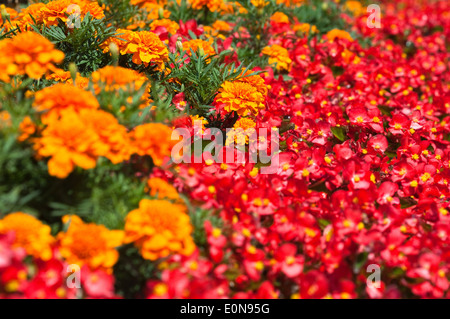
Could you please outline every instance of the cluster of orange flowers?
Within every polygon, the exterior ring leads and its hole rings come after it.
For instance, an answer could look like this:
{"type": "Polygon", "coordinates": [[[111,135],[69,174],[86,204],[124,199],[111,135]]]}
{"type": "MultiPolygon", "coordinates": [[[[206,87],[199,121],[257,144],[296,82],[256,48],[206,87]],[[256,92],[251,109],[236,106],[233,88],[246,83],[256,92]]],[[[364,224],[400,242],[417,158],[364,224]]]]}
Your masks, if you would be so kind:
{"type": "Polygon", "coordinates": [[[0,234],[14,233],[14,247],[24,249],[26,254],[41,260],[48,261],[58,252],[69,264],[75,264],[81,267],[86,265],[93,269],[100,269],[110,272],[120,256],[116,248],[126,243],[133,243],[140,248],[143,257],[152,260],[169,255],[171,253],[191,254],[195,249],[195,245],[191,236],[192,228],[184,206],[164,200],[142,200],[138,209],[131,211],[126,218],[125,230],[111,230],[102,225],[83,222],[81,218],[76,215],[65,215],[62,220],[67,229],[58,233],[56,237],[51,236],[51,228],[32,215],[21,212],[12,213],[0,220],[0,234]]]}
{"type": "Polygon", "coordinates": [[[173,204],[164,200],[150,200],[144,199],[139,203],[139,208],[130,212],[126,217],[125,230],[125,243],[129,243],[133,242],[140,250],[142,256],[147,259],[152,260],[167,256],[172,253],[178,253],[186,255],[192,254],[195,249],[195,245],[191,236],[193,228],[185,211],[185,207],[178,204],[173,204]]]}
{"type": "Polygon", "coordinates": [[[54,45],[47,39],[33,32],[23,32],[11,39],[7,39],[0,41],[0,81],[9,82],[12,75],[27,75],[31,78],[38,79],[42,77],[46,72],[57,69],[54,65],[62,62],[64,58],[64,53],[54,48],[54,45]]]}
{"type": "Polygon", "coordinates": [[[54,0],[45,4],[40,2],[30,5],[19,12],[9,8],[8,14],[10,15],[11,25],[7,24],[9,30],[12,26],[17,27],[21,30],[31,30],[31,26],[35,24],[48,26],[57,25],[61,21],[66,23],[70,20],[73,24],[73,18],[80,19],[80,23],[88,13],[95,19],[101,19],[105,17],[104,12],[104,8],[100,6],[96,1],[84,0],[54,0]]]}

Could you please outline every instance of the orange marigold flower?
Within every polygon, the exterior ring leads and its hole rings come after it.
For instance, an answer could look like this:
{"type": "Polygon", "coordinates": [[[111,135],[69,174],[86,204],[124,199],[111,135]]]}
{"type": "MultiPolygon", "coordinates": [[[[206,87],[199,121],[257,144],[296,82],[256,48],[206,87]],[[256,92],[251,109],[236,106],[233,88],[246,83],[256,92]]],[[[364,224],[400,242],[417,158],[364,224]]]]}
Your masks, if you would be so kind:
{"type": "Polygon", "coordinates": [[[232,30],[232,28],[228,22],[221,20],[217,20],[213,23],[212,28],[215,30],[221,32],[227,32],[232,30]]]}
{"type": "Polygon", "coordinates": [[[150,25],[150,30],[155,30],[159,27],[163,27],[171,34],[175,34],[179,28],[179,24],[169,19],[156,19],[158,20],[154,20],[150,25]]]}
{"type": "Polygon", "coordinates": [[[216,102],[223,104],[225,111],[229,112],[236,111],[241,116],[245,116],[251,114],[255,115],[258,114],[259,110],[264,108],[264,96],[257,89],[249,83],[238,81],[233,82],[225,81],[219,91],[219,93],[216,97],[216,102]]]}
{"type": "Polygon", "coordinates": [[[306,0],[276,0],[276,3],[279,4],[283,4],[288,7],[293,6],[297,6],[303,3],[306,0]]]}
{"type": "Polygon", "coordinates": [[[125,127],[119,124],[116,118],[111,114],[104,111],[91,109],[84,109],[77,112],[72,109],[68,109],[60,112],[60,118],[52,118],[47,121],[48,125],[42,133],[42,137],[35,140],[35,148],[40,156],[47,157],[51,157],[48,163],[49,174],[61,178],[66,178],[72,171],[76,165],[84,169],[89,169],[94,168],[98,157],[103,156],[107,158],[112,162],[116,164],[125,160],[128,160],[132,152],[130,141],[125,127]]]}
{"type": "Polygon", "coordinates": [[[112,41],[117,45],[121,54],[132,54],[132,61],[136,64],[143,64],[146,66],[150,63],[157,65],[159,70],[164,69],[164,62],[168,61],[168,49],[155,33],[148,31],[142,31],[136,32],[123,29],[118,29],[115,37],[105,42],[105,52],[109,50],[109,45],[112,41]]]}
{"type": "Polygon", "coordinates": [[[226,145],[230,145],[230,143],[234,141],[235,144],[240,145],[244,145],[248,143],[251,137],[257,137],[252,135],[257,132],[255,131],[256,123],[252,119],[248,118],[240,118],[233,127],[233,129],[228,132],[227,131],[226,145]]]}
{"type": "Polygon", "coordinates": [[[289,58],[289,54],[288,50],[279,45],[276,44],[263,48],[262,53],[269,56],[269,64],[275,64],[277,70],[285,70],[289,71],[291,67],[292,60],[289,58]]]}
{"type": "Polygon", "coordinates": [[[0,111],[0,129],[1,129],[5,127],[9,127],[11,124],[11,117],[9,112],[7,111],[0,111]]]}
{"type": "Polygon", "coordinates": [[[190,0],[191,6],[193,9],[198,10],[202,9],[205,6],[209,7],[208,8],[211,12],[215,12],[220,11],[221,8],[223,4],[223,0],[190,0]]]}
{"type": "Polygon", "coordinates": [[[171,13],[171,12],[165,9],[160,5],[156,3],[145,2],[142,6],[142,9],[146,11],[147,13],[147,20],[149,21],[164,18],[166,19],[170,17],[171,13]],[[159,16],[162,11],[162,17],[159,16]]]}
{"type": "Polygon", "coordinates": [[[147,124],[140,125],[134,128],[130,135],[136,153],[141,156],[147,155],[151,156],[155,165],[159,166],[163,164],[164,158],[171,155],[172,148],[177,142],[171,139],[172,131],[170,127],[160,123],[149,123],[147,124]]]}
{"type": "Polygon", "coordinates": [[[256,8],[261,9],[268,5],[271,2],[264,0],[251,0],[251,4],[256,7],[256,8]]]}
{"type": "Polygon", "coordinates": [[[326,35],[326,38],[330,41],[334,41],[336,38],[341,39],[346,39],[350,41],[353,41],[353,39],[349,33],[343,30],[335,29],[331,29],[333,30],[328,31],[326,35]]]}
{"type": "Polygon", "coordinates": [[[289,23],[289,19],[287,15],[281,12],[276,12],[271,16],[270,21],[277,23],[289,23]]]}
{"type": "Polygon", "coordinates": [[[21,10],[16,17],[13,22],[13,24],[18,26],[22,31],[31,29],[31,25],[34,25],[34,20],[38,24],[42,24],[43,20],[42,21],[42,16],[41,9],[46,6],[45,5],[44,3],[38,3],[30,4],[29,6],[21,10]]]}
{"type": "Polygon", "coordinates": [[[4,234],[10,231],[14,231],[15,235],[14,246],[24,248],[27,253],[35,258],[39,258],[46,261],[52,258],[52,246],[55,241],[51,234],[51,228],[47,225],[43,224],[40,220],[30,215],[20,212],[16,212],[9,214],[0,220],[0,234],[4,234]]]}
{"type": "Polygon", "coordinates": [[[139,248],[142,256],[146,259],[153,260],[167,256],[172,253],[177,253],[185,255],[189,255],[193,253],[195,249],[195,245],[191,236],[193,228],[183,206],[163,200],[152,200],[142,199],[139,205],[139,208],[132,211],[127,215],[125,222],[125,242],[129,243],[133,242],[135,246],[139,248]]]}
{"type": "Polygon", "coordinates": [[[268,90],[264,80],[260,75],[244,76],[253,73],[251,72],[253,71],[249,70],[244,74],[243,72],[242,74],[239,78],[235,80],[235,82],[239,82],[248,83],[254,87],[265,97],[267,96],[268,90]]]}
{"type": "Polygon", "coordinates": [[[364,8],[360,2],[361,1],[346,1],[344,7],[347,10],[353,13],[353,15],[357,17],[363,15],[365,12],[364,8]]]}
{"type": "Polygon", "coordinates": [[[110,230],[104,226],[91,223],[84,223],[77,215],[67,215],[63,217],[63,223],[70,223],[66,232],[59,233],[57,237],[59,241],[61,254],[69,264],[76,264],[80,266],[87,265],[92,269],[99,269],[111,271],[119,256],[117,249],[115,248],[123,244],[124,232],[119,230],[110,230]]]}
{"type": "Polygon", "coordinates": [[[101,19],[105,17],[103,9],[98,5],[97,1],[81,0],[55,0],[48,3],[40,9],[42,20],[45,25],[49,26],[58,24],[58,20],[65,22],[67,22],[71,14],[79,14],[81,21],[85,16],[89,12],[92,17],[96,19],[101,19]],[[76,10],[79,9],[79,12],[76,10]]]}
{"type": "Polygon", "coordinates": [[[166,199],[178,201],[180,197],[177,191],[174,186],[173,186],[166,181],[160,178],[156,177],[153,177],[148,180],[147,184],[150,190],[150,195],[155,197],[159,199],[166,199]]]}
{"type": "Polygon", "coordinates": [[[75,110],[88,109],[99,109],[99,104],[94,95],[90,92],[67,83],[59,83],[52,86],[48,87],[36,92],[33,107],[39,112],[47,112],[41,116],[44,122],[51,117],[59,116],[62,110],[71,109],[75,110]]]}
{"type": "Polygon", "coordinates": [[[47,157],[51,157],[48,163],[49,174],[61,178],[66,178],[73,170],[76,165],[85,169],[90,169],[96,167],[97,154],[105,152],[106,147],[100,140],[94,129],[89,127],[81,118],[79,114],[72,110],[68,109],[60,112],[60,119],[52,119],[42,133],[42,137],[35,140],[35,148],[40,156],[47,157]]]}
{"type": "Polygon", "coordinates": [[[129,4],[141,6],[145,6],[149,4],[157,4],[161,6],[164,6],[167,2],[167,0],[131,0],[129,4]]]}
{"type": "MultiPolygon", "coordinates": [[[[61,69],[56,69],[50,74],[46,75],[46,79],[69,84],[73,85],[73,79],[71,78],[71,74],[69,71],[65,71],[61,69]]],[[[76,80],[76,86],[81,89],[83,89],[83,90],[87,88],[89,84],[89,80],[88,78],[82,77],[80,73],[78,73],[77,72],[75,82],[76,80]]]]}
{"type": "Polygon", "coordinates": [[[38,34],[33,32],[22,32],[13,38],[0,41],[0,48],[2,52],[2,56],[0,59],[0,73],[6,72],[4,73],[11,75],[12,70],[21,75],[26,74],[31,78],[38,79],[42,77],[47,71],[55,69],[53,63],[60,63],[64,58],[64,53],[54,48],[54,46],[49,40],[38,34]],[[10,64],[3,64],[6,62],[10,64]]]}
{"type": "Polygon", "coordinates": [[[128,91],[130,87],[134,90],[138,90],[144,85],[147,80],[147,78],[141,74],[134,70],[126,68],[120,67],[111,66],[107,66],[93,72],[91,76],[95,91],[98,94],[102,89],[108,92],[113,92],[119,90],[119,89],[128,91]]]}
{"type": "Polygon", "coordinates": [[[318,30],[316,26],[308,24],[309,23],[297,23],[292,28],[294,32],[300,32],[307,35],[310,33],[313,34],[318,32],[318,30]]]}
{"type": "Polygon", "coordinates": [[[204,54],[209,56],[217,54],[216,53],[210,42],[199,39],[195,39],[184,42],[183,43],[183,50],[185,50],[189,56],[190,55],[192,54],[190,50],[191,48],[194,52],[198,52],[200,50],[202,50],[204,54]]]}
{"type": "Polygon", "coordinates": [[[21,134],[18,138],[19,141],[24,141],[27,139],[37,131],[36,125],[33,122],[29,116],[25,116],[21,123],[19,125],[19,130],[21,133],[21,134]]]}

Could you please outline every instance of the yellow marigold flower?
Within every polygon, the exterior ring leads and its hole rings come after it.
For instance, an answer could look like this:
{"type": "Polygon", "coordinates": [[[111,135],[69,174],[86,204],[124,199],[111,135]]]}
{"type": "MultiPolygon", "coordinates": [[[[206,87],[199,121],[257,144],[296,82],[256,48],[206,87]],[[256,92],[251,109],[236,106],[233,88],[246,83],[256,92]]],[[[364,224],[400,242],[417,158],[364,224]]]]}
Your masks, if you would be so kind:
{"type": "Polygon", "coordinates": [[[148,180],[147,184],[150,190],[150,195],[158,198],[159,199],[167,199],[179,201],[180,197],[176,189],[170,184],[164,180],[160,178],[156,177],[153,177],[148,180]]]}
{"type": "Polygon", "coordinates": [[[63,217],[63,223],[70,223],[66,232],[60,232],[57,237],[59,241],[61,254],[69,264],[76,264],[80,266],[87,265],[92,269],[101,269],[110,271],[118,259],[119,255],[115,248],[123,244],[124,232],[119,230],[108,230],[105,226],[92,223],[85,223],[76,215],[67,215],[63,217]]]}
{"type": "Polygon", "coordinates": [[[158,123],[148,123],[135,127],[133,131],[129,133],[133,144],[135,153],[141,156],[147,155],[151,156],[155,165],[159,166],[163,164],[164,158],[170,156],[173,147],[176,143],[176,141],[171,140],[172,129],[164,124],[158,123]]]}
{"type": "Polygon", "coordinates": [[[337,38],[342,39],[346,39],[350,41],[353,41],[353,39],[349,33],[343,30],[335,29],[331,29],[333,30],[328,31],[326,35],[326,37],[329,41],[333,41],[337,38]]]}
{"type": "Polygon", "coordinates": [[[31,78],[38,79],[42,77],[47,71],[55,69],[53,63],[60,63],[64,58],[64,52],[55,49],[53,44],[49,40],[38,34],[33,32],[22,32],[13,38],[0,41],[0,48],[3,56],[0,59],[0,73],[5,73],[13,76],[12,71],[21,75],[26,74],[31,78]]]}
{"type": "Polygon", "coordinates": [[[132,54],[132,61],[136,64],[143,64],[146,66],[151,63],[157,65],[159,70],[164,69],[164,62],[168,61],[168,49],[155,33],[148,31],[142,31],[136,32],[123,29],[118,29],[115,37],[106,41],[104,51],[109,51],[109,45],[112,41],[117,45],[121,54],[132,54]]]}
{"type": "Polygon", "coordinates": [[[71,14],[79,14],[76,11],[75,6],[78,6],[79,10],[80,18],[82,20],[88,12],[89,12],[92,17],[96,19],[101,19],[105,17],[103,9],[98,5],[97,1],[81,0],[55,0],[48,3],[40,9],[42,20],[45,25],[49,26],[58,24],[58,20],[65,22],[67,22],[71,14]]]}
{"type": "Polygon", "coordinates": [[[219,90],[219,93],[216,98],[216,102],[224,104],[224,109],[228,112],[236,111],[240,116],[246,116],[250,114],[254,115],[258,114],[259,110],[264,108],[264,96],[255,87],[248,83],[238,81],[232,82],[226,81],[219,90]]]}
{"type": "Polygon", "coordinates": [[[276,69],[279,70],[285,70],[289,71],[291,67],[292,60],[289,58],[289,54],[288,50],[279,45],[276,44],[263,48],[262,53],[269,56],[269,64],[276,64],[276,69]]]}
{"type": "Polygon", "coordinates": [[[145,259],[154,260],[167,256],[173,253],[177,253],[185,255],[189,255],[193,253],[195,249],[195,245],[191,236],[193,228],[183,206],[171,203],[164,200],[152,200],[142,199],[139,205],[139,208],[132,211],[127,215],[125,222],[125,243],[132,243],[140,249],[141,254],[145,259]]]}
{"type": "Polygon", "coordinates": [[[53,86],[48,87],[36,92],[33,107],[39,112],[47,112],[41,116],[44,122],[51,117],[59,116],[62,110],[71,109],[75,110],[88,109],[95,109],[99,108],[99,104],[93,94],[80,88],[67,83],[67,84],[60,83],[53,86]]]}
{"type": "Polygon", "coordinates": [[[270,21],[277,23],[289,23],[289,19],[288,16],[281,12],[276,12],[271,16],[270,21]]]}
{"type": "Polygon", "coordinates": [[[27,253],[35,258],[39,258],[46,261],[52,258],[52,246],[55,240],[51,235],[51,230],[49,226],[44,224],[36,218],[30,215],[20,212],[16,212],[8,215],[0,220],[0,234],[4,234],[10,231],[14,231],[15,235],[15,238],[13,246],[24,248],[27,253]]]}
{"type": "Polygon", "coordinates": [[[152,30],[152,31],[159,27],[163,27],[171,34],[175,34],[179,28],[179,24],[169,19],[160,19],[158,20],[154,20],[150,25],[150,30],[152,30]]]}
{"type": "Polygon", "coordinates": [[[198,52],[200,49],[203,50],[204,55],[209,55],[207,56],[215,55],[216,53],[210,42],[199,39],[195,39],[184,42],[183,43],[183,50],[187,52],[188,55],[192,55],[190,50],[191,48],[194,52],[198,52]]]}

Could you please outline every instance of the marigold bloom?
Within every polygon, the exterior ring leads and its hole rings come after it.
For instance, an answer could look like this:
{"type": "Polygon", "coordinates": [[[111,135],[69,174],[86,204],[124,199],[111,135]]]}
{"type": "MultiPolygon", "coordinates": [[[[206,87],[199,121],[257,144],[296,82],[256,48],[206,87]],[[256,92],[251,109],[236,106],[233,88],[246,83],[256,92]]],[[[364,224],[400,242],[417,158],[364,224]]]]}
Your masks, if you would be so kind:
{"type": "Polygon", "coordinates": [[[118,260],[119,255],[116,247],[122,245],[124,236],[123,231],[117,230],[108,230],[105,226],[92,223],[84,223],[77,215],[67,215],[63,217],[63,223],[70,223],[66,232],[60,232],[57,237],[59,241],[61,254],[69,264],[76,264],[80,266],[87,265],[93,270],[98,269],[109,271],[118,260]]]}
{"type": "Polygon", "coordinates": [[[51,247],[55,240],[51,235],[51,228],[47,225],[44,224],[36,218],[22,212],[17,212],[6,215],[3,219],[0,220],[0,234],[4,234],[10,231],[14,231],[15,234],[14,247],[23,247],[27,253],[32,256],[44,260],[49,260],[52,256],[52,251],[51,247]]]}
{"type": "Polygon", "coordinates": [[[155,30],[159,27],[163,27],[171,34],[175,34],[179,28],[180,28],[178,23],[169,19],[156,19],[150,23],[150,30],[155,30]]]}
{"type": "Polygon", "coordinates": [[[248,143],[250,138],[254,134],[256,133],[255,126],[256,128],[256,123],[252,119],[248,118],[242,118],[237,121],[233,127],[233,129],[227,132],[226,145],[230,145],[234,141],[235,144],[240,145],[244,145],[248,143]]]}
{"type": "Polygon", "coordinates": [[[71,109],[75,110],[88,109],[95,109],[99,108],[99,104],[93,94],[80,88],[67,83],[67,84],[60,83],[36,92],[33,107],[39,112],[47,112],[43,116],[44,123],[49,117],[59,116],[62,110],[71,109]]]}
{"type": "Polygon", "coordinates": [[[251,0],[251,4],[257,8],[259,9],[263,8],[269,4],[271,2],[269,2],[265,0],[251,0]]]}
{"type": "Polygon", "coordinates": [[[353,41],[353,39],[350,34],[346,31],[337,29],[333,29],[329,31],[328,31],[326,35],[326,38],[330,41],[334,41],[336,38],[341,39],[346,39],[350,41],[353,41]]]}
{"type": "Polygon", "coordinates": [[[154,260],[167,256],[172,253],[177,253],[185,255],[189,255],[193,253],[195,249],[195,245],[191,236],[193,228],[183,206],[171,203],[164,200],[152,200],[142,199],[139,205],[139,208],[132,211],[127,215],[125,225],[125,243],[134,243],[140,250],[141,254],[145,259],[154,260]]]}
{"type": "Polygon", "coordinates": [[[159,70],[164,69],[164,62],[168,61],[168,49],[155,33],[148,31],[144,31],[136,32],[123,29],[118,29],[115,37],[106,41],[104,50],[105,52],[109,50],[109,45],[112,41],[117,45],[121,54],[132,54],[132,61],[136,64],[143,64],[146,66],[150,63],[157,65],[159,70]]]}
{"type": "Polygon", "coordinates": [[[147,2],[142,5],[142,9],[146,11],[147,13],[147,21],[150,21],[162,18],[167,19],[171,16],[171,12],[163,8],[160,4],[147,2]],[[160,17],[160,12],[162,12],[162,17],[160,17]]]}
{"type": "Polygon", "coordinates": [[[19,125],[19,130],[21,133],[21,134],[18,138],[18,140],[22,142],[29,138],[29,136],[33,135],[36,131],[36,126],[33,122],[29,116],[25,116],[21,123],[19,125]]]}
{"type": "Polygon", "coordinates": [[[105,17],[104,14],[103,9],[98,5],[97,1],[79,0],[56,0],[48,3],[43,7],[40,10],[42,20],[45,25],[49,26],[58,24],[58,20],[65,22],[67,22],[71,14],[79,14],[82,20],[88,12],[89,12],[92,17],[96,19],[101,19],[105,17]],[[76,10],[79,9],[79,12],[76,10]]]}
{"type": "Polygon", "coordinates": [[[344,8],[353,13],[357,17],[363,14],[364,14],[364,8],[360,2],[361,1],[346,1],[345,4],[344,8]]]}
{"type": "Polygon", "coordinates": [[[2,56],[0,59],[0,73],[5,73],[10,75],[17,74],[21,75],[26,74],[31,78],[38,79],[42,77],[47,71],[55,69],[53,63],[60,63],[64,58],[64,54],[62,51],[56,50],[51,42],[39,34],[32,32],[22,32],[13,38],[0,41],[0,48],[2,52],[2,56]]]}
{"type": "Polygon", "coordinates": [[[207,8],[212,12],[216,12],[221,10],[223,4],[223,0],[190,0],[191,6],[193,9],[198,10],[202,9],[205,6],[209,7],[207,8]]]}
{"type": "Polygon", "coordinates": [[[150,190],[150,195],[158,198],[159,199],[166,199],[178,201],[180,197],[177,191],[174,186],[173,186],[163,179],[157,177],[153,177],[148,180],[147,184],[150,190]]]}
{"type": "Polygon", "coordinates": [[[172,129],[164,124],[158,123],[148,123],[136,127],[130,134],[131,139],[136,153],[141,156],[148,155],[152,157],[154,164],[158,166],[162,165],[165,157],[170,156],[173,147],[176,143],[176,141],[171,140],[172,129]]]}
{"type": "Polygon", "coordinates": [[[93,72],[91,76],[94,84],[94,88],[97,94],[99,93],[101,89],[105,90],[107,92],[111,92],[119,90],[129,90],[130,87],[135,90],[139,90],[142,86],[148,79],[143,75],[134,70],[121,67],[107,66],[93,72]]]}
{"type": "Polygon", "coordinates": [[[276,12],[271,16],[270,20],[271,22],[280,23],[289,23],[289,19],[287,15],[281,12],[276,12]]]}
{"type": "Polygon", "coordinates": [[[249,70],[244,75],[244,73],[237,79],[233,82],[240,82],[247,83],[251,85],[256,88],[258,92],[259,92],[265,97],[267,96],[268,90],[264,80],[260,75],[244,76],[253,72],[249,70]]]}
{"type": "Polygon", "coordinates": [[[311,25],[308,23],[297,23],[292,28],[294,32],[300,32],[307,35],[310,33],[313,34],[318,32],[317,28],[315,25],[311,25]]]}
{"type": "Polygon", "coordinates": [[[289,54],[288,50],[279,45],[273,44],[275,45],[267,46],[263,48],[262,53],[269,56],[269,64],[276,64],[276,69],[279,70],[285,70],[289,71],[291,67],[292,60],[289,58],[289,54]]]}
{"type": "Polygon", "coordinates": [[[276,3],[279,4],[283,4],[288,7],[292,6],[296,6],[301,4],[306,0],[276,0],[276,3]]]}
{"type": "Polygon", "coordinates": [[[16,17],[13,22],[14,25],[16,25],[23,31],[26,29],[30,30],[31,26],[35,24],[35,22],[38,24],[42,24],[42,16],[41,9],[46,5],[43,3],[38,2],[38,3],[31,4],[27,7],[21,10],[16,17]]]}
{"type": "Polygon", "coordinates": [[[35,140],[35,148],[40,156],[47,157],[51,157],[48,163],[49,174],[61,178],[66,178],[72,171],[76,165],[85,169],[90,169],[95,167],[98,153],[104,153],[107,147],[101,142],[99,137],[95,132],[93,128],[89,128],[86,124],[75,111],[69,109],[61,111],[59,119],[51,119],[48,126],[43,130],[41,138],[35,140]]]}
{"type": "Polygon", "coordinates": [[[212,24],[212,28],[217,31],[222,32],[227,32],[232,30],[232,28],[228,22],[221,20],[217,20],[212,24]]]}
{"type": "Polygon", "coordinates": [[[1,111],[0,109],[0,129],[7,127],[11,125],[11,117],[8,111],[1,111]]]}
{"type": "Polygon", "coordinates": [[[183,50],[187,52],[188,56],[192,54],[190,50],[191,49],[195,52],[197,52],[202,49],[204,55],[209,55],[207,56],[215,55],[216,53],[210,42],[199,39],[194,39],[189,41],[183,42],[183,50]]]}
{"type": "Polygon", "coordinates": [[[259,110],[264,108],[264,96],[253,86],[251,84],[239,81],[232,82],[226,81],[219,90],[219,93],[216,97],[216,102],[224,104],[225,111],[229,112],[236,111],[241,116],[245,116],[251,114],[255,115],[258,114],[259,110]]]}
{"type": "Polygon", "coordinates": [[[35,148],[40,156],[51,157],[48,163],[49,174],[61,178],[65,178],[77,166],[87,169],[95,167],[98,156],[103,156],[107,158],[112,162],[116,164],[130,158],[132,150],[126,128],[119,124],[117,120],[112,114],[99,110],[92,110],[86,109],[76,112],[71,109],[61,111],[60,118],[51,118],[47,121],[48,125],[42,133],[42,137],[35,140],[35,148]]]}

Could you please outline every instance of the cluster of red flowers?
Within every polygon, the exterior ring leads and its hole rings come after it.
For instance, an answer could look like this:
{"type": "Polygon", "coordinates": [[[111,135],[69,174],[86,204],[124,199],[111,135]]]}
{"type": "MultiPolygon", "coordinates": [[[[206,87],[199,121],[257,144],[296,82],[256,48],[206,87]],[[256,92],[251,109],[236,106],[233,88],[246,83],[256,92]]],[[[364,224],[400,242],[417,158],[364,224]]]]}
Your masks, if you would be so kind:
{"type": "Polygon", "coordinates": [[[162,283],[150,283],[151,297],[219,297],[229,295],[231,286],[236,298],[289,297],[312,298],[351,298],[366,295],[372,298],[400,298],[410,294],[425,298],[448,297],[450,216],[450,150],[449,146],[450,122],[450,88],[448,40],[450,23],[449,3],[440,2],[418,6],[409,0],[405,10],[394,10],[389,5],[381,29],[367,29],[367,15],[359,18],[354,31],[375,38],[375,44],[367,48],[338,31],[331,41],[314,41],[309,45],[305,38],[294,38],[289,23],[273,23],[271,46],[281,46],[287,50],[292,64],[287,76],[275,75],[270,68],[263,75],[269,91],[264,108],[256,118],[256,128],[280,127],[283,117],[289,117],[291,126],[281,137],[280,165],[276,174],[260,174],[255,164],[217,164],[210,162],[180,166],[175,174],[159,173],[189,194],[193,200],[203,202],[205,208],[218,210],[226,225],[221,228],[213,228],[208,220],[205,225],[210,261],[196,255],[183,259],[176,257],[166,262],[179,265],[163,271],[162,283]],[[367,268],[370,263],[381,267],[381,286],[377,289],[366,286],[367,268]],[[282,287],[273,286],[278,281],[284,282],[282,287]]]}

